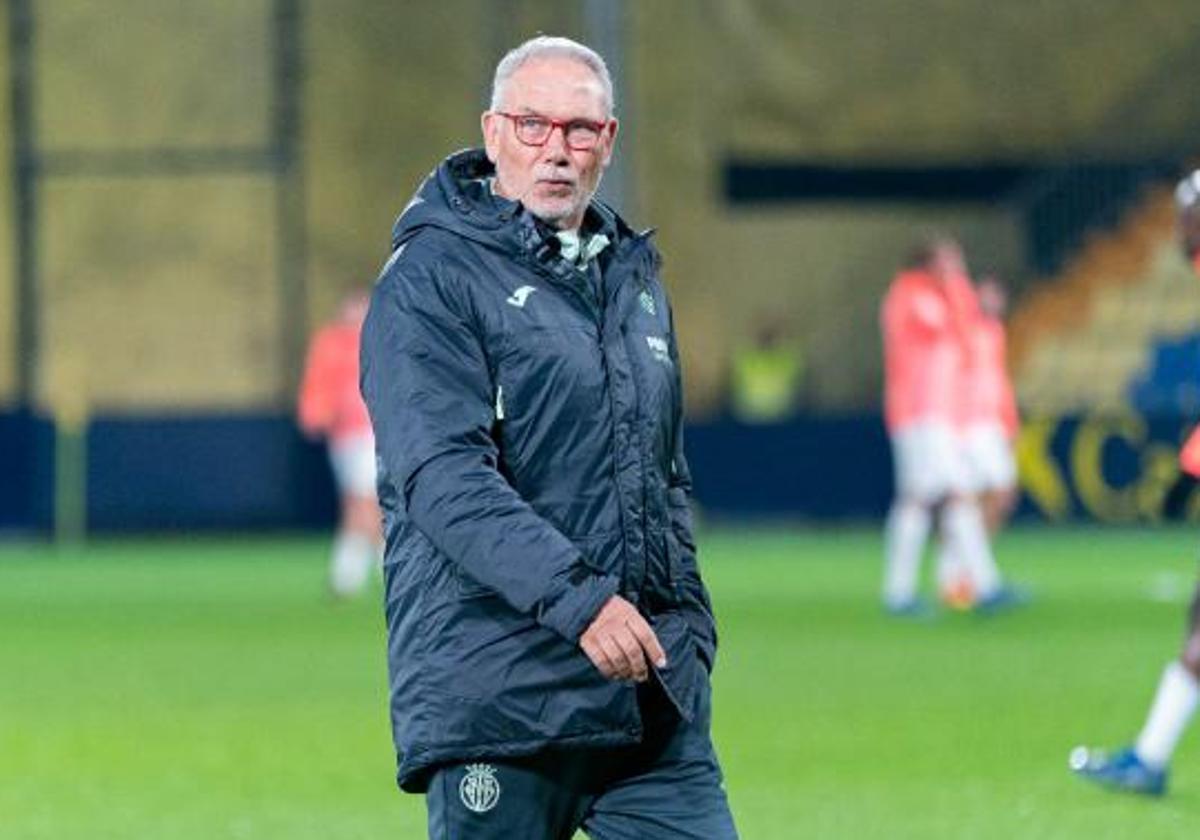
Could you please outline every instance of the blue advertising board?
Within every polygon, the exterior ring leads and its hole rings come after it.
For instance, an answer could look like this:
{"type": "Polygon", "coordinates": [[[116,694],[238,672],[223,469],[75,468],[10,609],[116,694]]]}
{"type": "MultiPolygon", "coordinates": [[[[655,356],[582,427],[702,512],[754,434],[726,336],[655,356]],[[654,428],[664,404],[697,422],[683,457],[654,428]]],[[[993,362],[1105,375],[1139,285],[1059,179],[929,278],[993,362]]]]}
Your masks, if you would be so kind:
{"type": "MultiPolygon", "coordinates": [[[[322,447],[301,437],[287,414],[98,417],[89,425],[86,468],[88,528],[93,531],[174,530],[329,527],[337,512],[331,474],[322,447]]],[[[819,521],[882,519],[891,501],[893,479],[889,443],[878,414],[806,417],[775,425],[749,425],[727,420],[688,424],[684,441],[693,475],[696,502],[705,515],[720,519],[768,518],[819,521]]],[[[1015,444],[1022,495],[1019,516],[1032,521],[1152,522],[1162,518],[1164,500],[1179,476],[1176,453],[1191,423],[1177,416],[1148,416],[1131,413],[1028,417],[1015,444]]],[[[0,529],[50,530],[53,493],[53,425],[30,414],[0,414],[0,529]]],[[[1200,519],[1200,492],[1189,491],[1180,508],[1189,519],[1200,519]]]]}

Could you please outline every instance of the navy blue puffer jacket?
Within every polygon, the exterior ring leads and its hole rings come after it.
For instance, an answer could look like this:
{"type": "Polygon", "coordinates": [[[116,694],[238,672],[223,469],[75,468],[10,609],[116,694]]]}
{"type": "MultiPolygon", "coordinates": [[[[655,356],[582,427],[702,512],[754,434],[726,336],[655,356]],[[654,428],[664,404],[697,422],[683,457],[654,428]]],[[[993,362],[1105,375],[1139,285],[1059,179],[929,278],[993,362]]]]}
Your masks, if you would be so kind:
{"type": "Polygon", "coordinates": [[[668,303],[658,277],[660,260],[647,234],[635,234],[606,206],[592,202],[583,228],[607,234],[612,242],[585,272],[561,258],[553,232],[515,203],[493,196],[485,180],[494,170],[481,151],[465,151],[448,158],[426,181],[394,226],[392,255],[379,277],[362,337],[362,386],[376,435],[386,535],[385,575],[391,710],[401,788],[420,792],[433,768],[443,762],[521,755],[547,747],[622,745],[641,739],[642,727],[633,686],[604,679],[577,645],[579,637],[609,596],[620,592],[651,621],[667,653],[669,666],[654,675],[685,718],[712,665],[717,641],[709,601],[697,569],[688,502],[689,481],[681,440],[681,380],[668,303]]]}

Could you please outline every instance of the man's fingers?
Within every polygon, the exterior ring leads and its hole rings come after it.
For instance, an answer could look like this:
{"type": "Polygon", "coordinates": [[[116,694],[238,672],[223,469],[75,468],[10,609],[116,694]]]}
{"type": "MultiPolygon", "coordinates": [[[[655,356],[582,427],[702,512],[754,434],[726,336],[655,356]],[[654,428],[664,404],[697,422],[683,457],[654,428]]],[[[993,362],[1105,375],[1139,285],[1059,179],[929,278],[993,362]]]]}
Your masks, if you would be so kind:
{"type": "Polygon", "coordinates": [[[643,683],[649,676],[649,662],[660,669],[667,666],[665,652],[651,627],[633,605],[619,596],[614,595],[605,604],[581,638],[579,644],[591,661],[607,679],[632,679],[643,683]]]}
{"type": "Polygon", "coordinates": [[[601,635],[599,643],[613,666],[613,673],[607,676],[619,679],[628,679],[632,677],[633,667],[622,648],[612,635],[601,635]]]}
{"type": "Polygon", "coordinates": [[[592,663],[601,673],[605,678],[614,679],[614,668],[608,657],[600,646],[593,639],[586,638],[581,641],[581,647],[592,663]]]}
{"type": "Polygon", "coordinates": [[[634,619],[627,622],[627,626],[653,664],[659,668],[666,667],[667,663],[665,652],[661,646],[654,631],[644,619],[638,614],[634,619]]]}
{"type": "Polygon", "coordinates": [[[648,672],[645,657],[639,641],[627,627],[614,634],[614,639],[621,648],[630,666],[630,674],[632,678],[639,682],[645,681],[648,676],[648,672]]]}

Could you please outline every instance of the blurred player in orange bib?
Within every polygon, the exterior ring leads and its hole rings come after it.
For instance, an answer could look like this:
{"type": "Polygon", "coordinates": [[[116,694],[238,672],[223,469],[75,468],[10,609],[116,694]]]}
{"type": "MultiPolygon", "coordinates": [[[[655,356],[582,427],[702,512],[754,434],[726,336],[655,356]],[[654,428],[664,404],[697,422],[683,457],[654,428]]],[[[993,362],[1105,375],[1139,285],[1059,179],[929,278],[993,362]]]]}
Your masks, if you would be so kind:
{"type": "MultiPolygon", "coordinates": [[[[957,429],[965,460],[969,490],[978,498],[989,535],[994,536],[1010,515],[1017,497],[1016,482],[1017,475],[1013,447],[1019,426],[1017,406],[1006,363],[1007,345],[1003,317],[1008,303],[1004,287],[992,277],[984,277],[976,289],[965,288],[959,293],[969,297],[967,307],[971,315],[967,333],[968,351],[963,384],[961,388],[957,429]]],[[[965,564],[943,548],[938,562],[938,589],[943,602],[956,609],[966,609],[974,605],[978,587],[965,564]]]]}
{"type": "Polygon", "coordinates": [[[953,239],[941,238],[922,244],[893,282],[885,298],[881,315],[885,362],[885,420],[892,443],[897,493],[886,524],[885,571],[882,596],[885,609],[897,616],[921,616],[930,610],[918,593],[920,564],[935,513],[939,515],[941,537],[947,551],[965,565],[976,588],[977,608],[986,612],[1012,604],[1015,594],[1002,584],[988,541],[986,527],[972,489],[972,481],[957,428],[961,414],[961,395],[970,352],[968,336],[975,315],[961,247],[953,239]]]}
{"type": "Polygon", "coordinates": [[[375,445],[368,413],[359,391],[359,351],[360,335],[369,300],[365,293],[354,293],[344,301],[337,319],[319,330],[313,338],[308,351],[298,405],[299,423],[306,435],[326,440],[340,501],[340,519],[330,562],[329,581],[331,592],[338,597],[351,597],[362,590],[379,555],[381,540],[381,520],[376,495],[375,445]]]}
{"type": "MultiPolygon", "coordinates": [[[[1165,667],[1144,725],[1134,744],[1113,753],[1078,746],[1070,755],[1070,766],[1078,775],[1111,788],[1150,795],[1161,795],[1167,790],[1169,762],[1200,701],[1200,585],[1190,605],[1187,634],[1180,655],[1165,667]]],[[[1200,277],[1200,169],[1181,181],[1175,190],[1180,236],[1185,256],[1200,277]]],[[[1200,479],[1200,428],[1196,428],[1185,444],[1180,455],[1181,471],[1200,479]]]]}

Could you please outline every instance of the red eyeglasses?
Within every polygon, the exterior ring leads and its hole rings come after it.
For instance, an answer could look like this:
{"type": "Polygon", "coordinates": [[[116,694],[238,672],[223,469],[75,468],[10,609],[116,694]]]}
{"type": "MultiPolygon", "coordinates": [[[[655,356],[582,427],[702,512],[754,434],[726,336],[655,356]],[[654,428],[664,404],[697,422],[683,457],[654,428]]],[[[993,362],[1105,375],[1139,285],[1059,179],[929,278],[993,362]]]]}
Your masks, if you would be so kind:
{"type": "Polygon", "coordinates": [[[573,150],[586,151],[595,149],[610,121],[596,122],[584,119],[575,119],[562,121],[535,114],[515,114],[503,112],[493,112],[512,121],[517,139],[525,145],[534,146],[544,146],[555,128],[561,128],[566,145],[573,150]]]}

